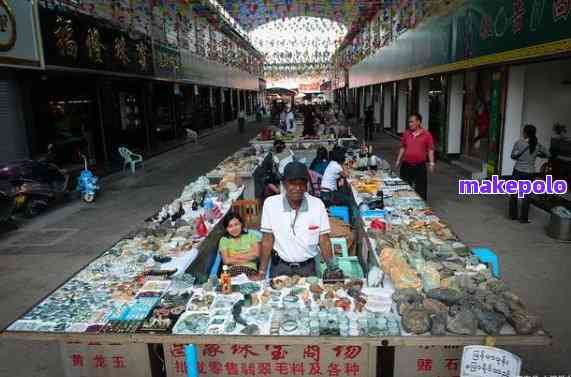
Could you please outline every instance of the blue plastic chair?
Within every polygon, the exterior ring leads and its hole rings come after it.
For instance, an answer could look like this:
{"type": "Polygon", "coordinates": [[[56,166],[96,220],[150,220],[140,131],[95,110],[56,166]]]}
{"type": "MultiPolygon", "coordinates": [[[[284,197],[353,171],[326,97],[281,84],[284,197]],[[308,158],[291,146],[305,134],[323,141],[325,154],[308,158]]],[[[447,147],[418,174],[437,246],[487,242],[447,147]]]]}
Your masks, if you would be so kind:
{"type": "Polygon", "coordinates": [[[495,252],[488,248],[482,247],[475,247],[471,249],[472,254],[476,256],[480,261],[482,263],[491,266],[492,271],[492,275],[497,278],[501,277],[500,276],[500,268],[499,259],[495,253],[495,252]]]}
{"type": "MultiPolygon", "coordinates": [[[[213,277],[217,279],[220,266],[222,263],[222,257],[219,251],[217,251],[217,254],[213,264],[210,270],[209,277],[213,277]]],[[[262,233],[260,231],[256,230],[248,230],[248,233],[254,234],[258,240],[259,241],[261,241],[262,237],[262,233]]],[[[270,278],[271,263],[271,259],[267,269],[266,275],[266,279],[270,278]]]]}
{"type": "Polygon", "coordinates": [[[345,206],[330,206],[329,208],[329,212],[332,217],[339,218],[345,222],[347,224],[351,223],[350,222],[350,216],[349,207],[345,206]]]}

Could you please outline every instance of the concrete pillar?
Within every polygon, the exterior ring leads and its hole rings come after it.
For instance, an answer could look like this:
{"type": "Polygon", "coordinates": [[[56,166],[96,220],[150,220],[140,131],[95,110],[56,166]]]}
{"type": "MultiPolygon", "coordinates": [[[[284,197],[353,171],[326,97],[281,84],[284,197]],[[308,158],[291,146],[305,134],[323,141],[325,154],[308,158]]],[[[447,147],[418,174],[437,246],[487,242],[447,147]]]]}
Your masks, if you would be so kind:
{"type": "Polygon", "coordinates": [[[511,159],[511,152],[513,145],[520,136],[523,121],[526,66],[512,66],[509,68],[506,103],[505,116],[505,122],[502,141],[502,153],[500,162],[501,170],[501,175],[508,175],[512,174],[513,168],[515,161],[511,159]]]}
{"type": "Polygon", "coordinates": [[[462,128],[463,110],[464,88],[464,73],[459,73],[451,76],[449,94],[449,105],[448,107],[449,111],[448,122],[447,147],[446,154],[457,154],[461,153],[461,144],[462,128]]]}
{"type": "Polygon", "coordinates": [[[366,98],[365,93],[365,87],[362,87],[359,89],[360,93],[360,101],[359,118],[364,118],[365,102],[366,98]]]}
{"type": "Polygon", "coordinates": [[[384,129],[390,129],[392,126],[392,105],[393,107],[392,100],[392,84],[383,84],[383,98],[384,96],[383,105],[384,119],[383,124],[384,129]]]}
{"type": "Polygon", "coordinates": [[[407,102],[408,84],[408,80],[398,82],[398,112],[397,133],[403,133],[406,129],[408,115],[407,112],[407,102]]]}
{"type": "Polygon", "coordinates": [[[429,77],[419,78],[418,99],[418,111],[423,118],[423,124],[425,128],[428,128],[429,122],[430,121],[429,116],[429,99],[430,81],[429,77]]]}

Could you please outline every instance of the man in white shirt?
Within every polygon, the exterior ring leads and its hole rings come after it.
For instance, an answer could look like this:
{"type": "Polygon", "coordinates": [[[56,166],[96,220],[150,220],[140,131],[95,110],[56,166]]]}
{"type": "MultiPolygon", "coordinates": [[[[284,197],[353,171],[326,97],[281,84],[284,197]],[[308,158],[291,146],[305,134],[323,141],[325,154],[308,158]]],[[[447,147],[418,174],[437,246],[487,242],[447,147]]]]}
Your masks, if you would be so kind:
{"type": "Polygon", "coordinates": [[[306,166],[299,162],[292,162],[286,166],[284,173],[284,181],[285,193],[268,198],[264,203],[262,215],[261,228],[263,235],[258,278],[264,278],[271,258],[272,267],[271,272],[272,277],[283,275],[316,276],[316,268],[315,257],[321,252],[321,259],[327,263],[326,275],[330,278],[342,278],[342,274],[333,255],[329,236],[330,230],[329,218],[324,205],[319,199],[307,194],[307,187],[309,176],[306,166]]]}

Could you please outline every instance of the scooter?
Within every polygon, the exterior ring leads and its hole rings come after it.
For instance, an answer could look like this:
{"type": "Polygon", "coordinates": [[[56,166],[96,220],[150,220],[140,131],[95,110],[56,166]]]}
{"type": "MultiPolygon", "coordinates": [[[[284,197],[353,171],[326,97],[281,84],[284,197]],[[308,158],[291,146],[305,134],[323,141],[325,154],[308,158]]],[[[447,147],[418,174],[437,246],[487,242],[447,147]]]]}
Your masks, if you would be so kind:
{"type": "Polygon", "coordinates": [[[69,175],[65,173],[54,164],[48,162],[31,160],[18,161],[0,164],[0,181],[11,184],[13,188],[13,193],[15,204],[14,212],[23,211],[27,217],[34,217],[47,208],[50,203],[64,196],[68,193],[69,179],[69,175]]]}
{"type": "Polygon", "coordinates": [[[97,184],[98,179],[88,168],[86,155],[80,154],[84,161],[84,170],[80,174],[78,178],[76,190],[80,193],[81,197],[85,202],[90,203],[94,201],[96,193],[100,188],[97,184]]]}

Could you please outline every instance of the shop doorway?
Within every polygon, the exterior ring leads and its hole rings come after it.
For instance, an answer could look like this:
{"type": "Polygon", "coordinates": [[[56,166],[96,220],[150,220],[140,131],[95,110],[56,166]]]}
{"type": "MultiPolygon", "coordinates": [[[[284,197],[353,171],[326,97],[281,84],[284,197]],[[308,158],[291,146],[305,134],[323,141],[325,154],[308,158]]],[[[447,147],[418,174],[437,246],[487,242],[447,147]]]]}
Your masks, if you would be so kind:
{"type": "Polygon", "coordinates": [[[231,94],[231,90],[227,88],[223,88],[223,106],[224,118],[224,122],[228,122],[232,120],[232,109],[231,94]]]}
{"type": "Polygon", "coordinates": [[[462,139],[461,150],[463,155],[482,161],[486,160],[488,156],[489,148],[490,112],[492,101],[492,70],[483,70],[479,71],[467,72],[465,78],[465,90],[464,99],[462,139]]]}
{"type": "Polygon", "coordinates": [[[444,74],[439,76],[429,78],[429,90],[428,94],[429,110],[429,115],[428,128],[434,139],[435,143],[435,150],[441,154],[444,154],[446,150],[446,135],[447,113],[447,78],[444,74]]]}
{"type": "Polygon", "coordinates": [[[214,105],[214,121],[216,126],[220,126],[223,122],[222,115],[222,107],[221,88],[212,88],[212,93],[214,105]]]}
{"type": "Polygon", "coordinates": [[[153,101],[152,116],[153,122],[151,126],[151,146],[153,154],[160,153],[169,149],[176,145],[178,136],[177,131],[174,107],[174,88],[172,83],[153,83],[153,101]]]}
{"type": "Polygon", "coordinates": [[[30,132],[30,148],[32,159],[46,159],[71,172],[80,171],[83,166],[80,153],[86,156],[91,164],[103,163],[105,158],[102,135],[99,122],[98,107],[96,100],[95,85],[92,80],[85,80],[78,78],[64,80],[47,75],[35,82],[32,97],[32,107],[36,109],[33,123],[30,132]]]}

